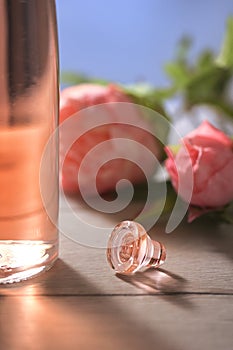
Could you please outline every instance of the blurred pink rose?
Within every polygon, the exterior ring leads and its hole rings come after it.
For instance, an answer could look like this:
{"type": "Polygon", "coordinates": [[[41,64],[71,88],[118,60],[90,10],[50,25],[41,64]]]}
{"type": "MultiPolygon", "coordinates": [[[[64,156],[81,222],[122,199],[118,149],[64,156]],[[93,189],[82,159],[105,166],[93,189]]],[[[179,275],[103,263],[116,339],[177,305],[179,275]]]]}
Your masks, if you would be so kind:
{"type": "MultiPolygon", "coordinates": [[[[233,142],[229,137],[206,121],[195,130],[190,133],[183,139],[183,144],[175,155],[169,147],[165,148],[168,158],[166,161],[166,168],[170,175],[172,183],[176,191],[180,193],[181,197],[185,200],[185,195],[192,184],[193,186],[191,197],[190,204],[202,208],[202,212],[209,211],[224,206],[233,200],[233,142]],[[193,184],[189,175],[192,170],[193,184]]],[[[191,221],[201,214],[200,210],[195,210],[191,208],[189,219],[191,221]]]]}
{"type": "Polygon", "coordinates": [[[151,124],[146,120],[144,120],[136,107],[131,103],[133,102],[121,88],[115,85],[102,86],[97,84],[82,84],[64,89],[61,93],[60,104],[60,124],[76,113],[93,106],[101,104],[102,106],[101,112],[97,109],[89,109],[89,113],[78,114],[74,122],[68,130],[60,129],[60,154],[64,161],[62,168],[62,184],[64,191],[72,193],[79,192],[81,185],[85,194],[92,195],[96,194],[93,184],[95,183],[100,194],[115,189],[118,182],[122,179],[126,179],[132,183],[138,183],[145,180],[145,176],[149,176],[153,173],[155,165],[151,162],[151,158],[145,149],[148,149],[156,158],[161,159],[162,149],[161,145],[155,137],[149,132],[152,128],[151,124]],[[124,116],[122,123],[121,108],[117,109],[117,105],[113,106],[109,105],[110,102],[124,102],[133,106],[123,110],[130,112],[124,116]],[[96,146],[102,144],[103,150],[98,156],[92,155],[81,169],[81,165],[84,159],[96,146]],[[108,119],[108,123],[91,129],[98,114],[103,113],[108,119]],[[65,145],[70,141],[75,133],[77,137],[75,141],[71,146],[67,153],[65,145]],[[136,142],[127,144],[120,140],[114,141],[118,138],[128,141],[132,140],[136,142]],[[84,133],[79,137],[79,133],[86,125],[88,131],[84,133]],[[105,163],[106,156],[109,156],[112,160],[105,163]],[[142,170],[137,165],[137,163],[142,164],[142,170]],[[100,169],[99,170],[96,176],[96,169],[100,169]]]}

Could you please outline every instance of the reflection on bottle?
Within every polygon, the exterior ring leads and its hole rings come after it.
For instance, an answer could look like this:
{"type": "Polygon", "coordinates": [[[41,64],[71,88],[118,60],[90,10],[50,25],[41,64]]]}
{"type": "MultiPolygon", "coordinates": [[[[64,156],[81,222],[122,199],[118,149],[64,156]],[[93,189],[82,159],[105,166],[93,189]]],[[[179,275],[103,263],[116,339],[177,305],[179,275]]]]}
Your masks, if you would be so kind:
{"type": "Polygon", "coordinates": [[[2,38],[0,42],[0,193],[0,283],[9,283],[30,277],[41,271],[49,268],[57,256],[57,240],[58,190],[57,141],[50,142],[49,156],[41,169],[41,162],[46,144],[57,126],[58,118],[58,79],[57,36],[55,6],[54,0],[31,0],[26,2],[19,0],[0,0],[0,30],[2,38]],[[40,183],[46,184],[46,201],[41,195],[41,188],[40,183]]]}

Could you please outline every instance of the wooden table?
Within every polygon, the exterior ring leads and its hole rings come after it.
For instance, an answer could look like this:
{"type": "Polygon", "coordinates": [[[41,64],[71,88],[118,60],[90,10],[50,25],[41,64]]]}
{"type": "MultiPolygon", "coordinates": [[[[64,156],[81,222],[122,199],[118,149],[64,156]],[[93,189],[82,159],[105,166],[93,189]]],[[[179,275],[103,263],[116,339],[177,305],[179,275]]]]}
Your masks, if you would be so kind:
{"type": "MultiPolygon", "coordinates": [[[[147,271],[131,277],[116,276],[106,262],[105,249],[86,247],[74,242],[61,233],[60,240],[60,258],[51,270],[33,279],[21,283],[0,287],[0,349],[6,350],[97,349],[153,349],[176,350],[229,350],[233,349],[233,230],[231,226],[219,225],[206,221],[190,224],[182,224],[172,234],[164,234],[164,223],[157,224],[150,234],[153,239],[161,240],[167,247],[167,261],[161,269],[147,271]]],[[[109,215],[97,214],[86,206],[77,202],[74,208],[92,222],[94,216],[104,224],[109,221],[109,215]]],[[[73,213],[62,207],[61,217],[78,231],[73,213]]]]}

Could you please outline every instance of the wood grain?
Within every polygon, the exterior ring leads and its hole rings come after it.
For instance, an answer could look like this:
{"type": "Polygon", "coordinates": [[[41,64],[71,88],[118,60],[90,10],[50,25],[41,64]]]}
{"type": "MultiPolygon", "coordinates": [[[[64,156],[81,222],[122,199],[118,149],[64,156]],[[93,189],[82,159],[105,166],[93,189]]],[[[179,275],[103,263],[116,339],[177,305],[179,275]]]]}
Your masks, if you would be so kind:
{"type": "MultiPolygon", "coordinates": [[[[161,269],[150,269],[143,273],[138,273],[131,277],[115,275],[106,262],[105,249],[85,246],[73,241],[62,234],[60,238],[60,258],[51,270],[33,279],[17,284],[0,287],[0,335],[1,349],[17,350],[38,349],[121,349],[146,349],[158,347],[167,350],[232,349],[233,341],[232,331],[233,323],[233,234],[231,226],[219,225],[209,221],[200,221],[190,225],[183,223],[171,234],[164,234],[164,223],[157,224],[150,232],[152,238],[163,242],[167,249],[167,260],[161,269]]],[[[79,233],[82,228],[74,217],[74,212],[82,215],[89,224],[95,220],[109,231],[122,217],[97,213],[93,217],[93,210],[84,205],[74,201],[73,212],[62,206],[61,215],[65,224],[78,232],[75,240],[79,241],[79,233]]],[[[99,245],[99,241],[92,241],[96,223],[86,233],[90,242],[99,245]]],[[[128,208],[129,212],[135,210],[128,208]]]]}
{"type": "Polygon", "coordinates": [[[1,318],[1,325],[0,336],[2,349],[16,350],[85,349],[102,349],[106,350],[129,349],[152,349],[157,348],[167,350],[182,350],[219,349],[230,350],[232,346],[232,334],[233,296],[187,296],[180,295],[160,296],[149,296],[83,297],[54,297],[29,296],[19,297],[15,296],[3,298],[0,306],[1,318]]]}

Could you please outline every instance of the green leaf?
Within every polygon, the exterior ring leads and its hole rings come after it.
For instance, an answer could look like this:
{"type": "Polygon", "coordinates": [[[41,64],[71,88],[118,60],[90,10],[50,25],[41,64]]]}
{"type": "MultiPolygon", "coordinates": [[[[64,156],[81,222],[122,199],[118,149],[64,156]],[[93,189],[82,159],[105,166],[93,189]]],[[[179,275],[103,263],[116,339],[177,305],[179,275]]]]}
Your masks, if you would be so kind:
{"type": "Polygon", "coordinates": [[[165,67],[165,71],[171,80],[172,84],[170,91],[175,94],[180,93],[184,96],[184,103],[186,108],[189,108],[196,104],[204,103],[206,104],[210,104],[223,110],[229,117],[233,117],[233,106],[230,102],[226,100],[226,93],[230,82],[233,77],[233,17],[229,17],[222,49],[217,59],[211,50],[206,49],[201,52],[194,63],[191,64],[189,60],[189,54],[191,46],[191,40],[185,39],[181,40],[178,44],[178,51],[173,62],[168,63],[165,67]]]}
{"type": "Polygon", "coordinates": [[[190,49],[192,45],[192,38],[189,37],[189,36],[185,36],[178,42],[176,56],[176,61],[180,63],[185,64],[188,62],[188,57],[190,50],[190,49]]]}
{"type": "Polygon", "coordinates": [[[168,97],[169,97],[170,91],[171,90],[165,89],[157,89],[152,86],[153,85],[142,83],[135,83],[137,84],[125,85],[120,85],[123,91],[130,97],[131,97],[134,102],[138,104],[152,109],[164,115],[165,114],[164,110],[162,106],[163,104],[163,100],[168,97]]]}
{"type": "Polygon", "coordinates": [[[233,202],[230,202],[229,204],[222,208],[217,208],[210,211],[204,214],[203,217],[205,216],[205,217],[209,218],[214,221],[217,222],[228,224],[233,224],[233,202]]]}
{"type": "Polygon", "coordinates": [[[207,49],[200,53],[200,54],[197,60],[197,66],[200,70],[204,70],[209,68],[209,67],[214,65],[214,55],[212,51],[208,49],[207,49]]]}
{"type": "Polygon", "coordinates": [[[162,107],[165,100],[173,96],[175,91],[173,87],[169,88],[154,88],[153,86],[145,84],[140,84],[136,83],[138,84],[128,85],[121,85],[121,87],[124,91],[127,94],[132,98],[134,102],[138,104],[143,105],[149,108],[154,109],[161,113],[161,114],[165,114],[163,107],[162,107]]]}
{"type": "Polygon", "coordinates": [[[175,144],[177,145],[168,145],[168,147],[172,152],[175,156],[179,151],[181,147],[181,145],[179,144],[175,144]]]}
{"type": "Polygon", "coordinates": [[[197,103],[202,103],[202,102],[206,103],[217,102],[223,98],[226,86],[229,81],[231,77],[228,70],[215,66],[211,65],[204,69],[197,71],[195,75],[189,81],[186,88],[186,96],[188,100],[190,105],[197,103]]]}
{"type": "MultiPolygon", "coordinates": [[[[170,182],[167,182],[167,188],[166,186],[167,191],[166,198],[164,204],[164,198],[163,196],[159,197],[155,196],[156,199],[154,201],[145,213],[139,215],[137,218],[138,221],[144,224],[146,224],[146,222],[151,222],[156,216],[157,218],[159,214],[162,214],[158,217],[162,220],[167,217],[167,215],[171,213],[174,207],[177,197],[177,195],[173,187],[170,182]]],[[[155,188],[160,185],[155,183],[155,188]]],[[[147,197],[143,198],[144,199],[147,197]]]]}
{"type": "Polygon", "coordinates": [[[170,78],[178,89],[182,89],[186,86],[190,79],[190,72],[188,72],[186,66],[180,63],[179,63],[173,62],[175,63],[169,63],[165,65],[165,71],[170,78]]]}
{"type": "Polygon", "coordinates": [[[62,72],[61,77],[61,82],[65,84],[71,85],[75,85],[85,83],[94,83],[102,85],[107,85],[109,82],[107,80],[95,78],[92,78],[87,75],[74,72],[62,72]]]}
{"type": "Polygon", "coordinates": [[[231,68],[233,68],[233,18],[232,16],[228,18],[227,27],[224,41],[223,42],[222,48],[218,57],[216,60],[216,64],[222,67],[231,68]]]}

